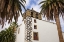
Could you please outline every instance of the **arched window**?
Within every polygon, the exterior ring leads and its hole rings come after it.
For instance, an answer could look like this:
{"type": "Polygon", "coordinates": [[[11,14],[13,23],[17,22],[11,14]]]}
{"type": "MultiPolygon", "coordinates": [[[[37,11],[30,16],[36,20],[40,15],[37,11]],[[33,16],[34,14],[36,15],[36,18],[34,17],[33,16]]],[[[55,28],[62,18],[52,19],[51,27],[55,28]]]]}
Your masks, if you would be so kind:
{"type": "Polygon", "coordinates": [[[33,17],[33,12],[31,12],[31,17],[33,17]]]}
{"type": "Polygon", "coordinates": [[[38,20],[38,13],[36,13],[36,17],[38,20]]]}

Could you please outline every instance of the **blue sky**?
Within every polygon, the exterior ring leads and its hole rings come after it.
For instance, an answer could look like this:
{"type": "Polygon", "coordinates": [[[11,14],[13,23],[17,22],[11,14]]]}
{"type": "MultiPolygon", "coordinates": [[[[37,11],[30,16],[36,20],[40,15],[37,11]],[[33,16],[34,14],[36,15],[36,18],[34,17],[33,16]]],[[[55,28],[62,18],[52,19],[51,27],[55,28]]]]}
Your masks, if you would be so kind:
{"type": "Polygon", "coordinates": [[[40,10],[40,5],[37,4],[43,0],[26,0],[26,4],[25,5],[26,9],[32,9],[32,7],[35,11],[39,12],[40,10]]]}
{"type": "MultiPolygon", "coordinates": [[[[37,4],[42,1],[44,0],[26,0],[26,4],[25,5],[26,9],[30,9],[34,8],[32,9],[38,12],[40,12],[41,8],[40,9],[40,5],[37,4]]],[[[62,17],[60,17],[61,25],[63,33],[64,31],[64,20],[63,22],[62,17]]],[[[18,24],[19,26],[22,22],[22,18],[21,15],[18,19],[18,24]]],[[[8,25],[10,24],[6,23],[6,26],[3,27],[6,27],[10,26],[8,25]]],[[[22,12],[24,13],[24,9],[22,12]]],[[[14,21],[14,20],[13,19],[13,21],[14,21]]],[[[0,27],[0,29],[1,29],[1,28],[0,27]]],[[[4,29],[5,28],[3,28],[3,29],[4,29]]]]}

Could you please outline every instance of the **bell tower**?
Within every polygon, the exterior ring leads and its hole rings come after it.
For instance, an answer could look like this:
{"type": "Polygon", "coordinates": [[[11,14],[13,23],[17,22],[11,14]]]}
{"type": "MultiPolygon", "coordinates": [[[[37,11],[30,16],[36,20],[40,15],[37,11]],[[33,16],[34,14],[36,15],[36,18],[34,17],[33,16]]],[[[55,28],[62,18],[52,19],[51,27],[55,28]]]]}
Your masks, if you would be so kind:
{"type": "Polygon", "coordinates": [[[32,42],[32,18],[36,18],[37,19],[42,20],[41,15],[41,14],[33,10],[33,7],[32,10],[28,10],[30,9],[26,10],[26,11],[23,15],[22,14],[23,18],[25,25],[25,42],[32,42]]]}

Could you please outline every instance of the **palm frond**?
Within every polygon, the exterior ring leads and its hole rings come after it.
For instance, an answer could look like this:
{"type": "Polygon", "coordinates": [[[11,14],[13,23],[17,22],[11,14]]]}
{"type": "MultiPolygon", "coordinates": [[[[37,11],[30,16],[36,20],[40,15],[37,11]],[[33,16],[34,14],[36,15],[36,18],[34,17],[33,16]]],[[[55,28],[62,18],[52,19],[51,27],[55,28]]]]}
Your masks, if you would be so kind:
{"type": "Polygon", "coordinates": [[[24,5],[20,2],[19,2],[21,6],[22,4],[22,6],[25,10],[26,12],[26,9],[24,5]]]}
{"type": "Polygon", "coordinates": [[[47,1],[41,1],[39,4],[39,5],[46,2],[47,1]]]}
{"type": "MultiPolygon", "coordinates": [[[[63,10],[64,9],[64,1],[63,0],[46,0],[45,2],[42,1],[42,2],[39,3],[39,4],[42,4],[40,8],[41,8],[41,11],[40,12],[45,14],[46,11],[49,11],[46,13],[48,19],[49,18],[50,19],[53,20],[53,16],[55,16],[55,14],[54,14],[54,8],[56,8],[58,15],[59,15],[60,13],[64,13],[64,10],[63,10]],[[49,7],[49,10],[48,7],[49,7]],[[48,12],[50,12],[48,13],[48,12]],[[48,15],[47,15],[48,14],[48,15]]],[[[62,15],[62,14],[61,15],[62,15]]]]}
{"type": "Polygon", "coordinates": [[[10,20],[8,21],[10,24],[10,21],[11,23],[13,16],[16,22],[18,21],[19,13],[20,11],[22,15],[22,8],[20,7],[23,7],[26,11],[24,4],[27,2],[24,0],[1,0],[0,3],[0,15],[1,21],[0,19],[0,24],[4,25],[5,21],[10,20]]]}

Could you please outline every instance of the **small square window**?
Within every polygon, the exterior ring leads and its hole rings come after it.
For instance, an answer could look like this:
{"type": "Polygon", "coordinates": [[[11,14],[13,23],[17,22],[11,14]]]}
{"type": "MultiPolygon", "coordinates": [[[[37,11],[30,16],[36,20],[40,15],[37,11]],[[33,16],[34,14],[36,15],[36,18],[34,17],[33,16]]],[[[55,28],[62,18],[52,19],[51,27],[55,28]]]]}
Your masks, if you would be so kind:
{"type": "Polygon", "coordinates": [[[37,29],[37,25],[34,25],[34,29],[37,29]]]}
{"type": "Polygon", "coordinates": [[[34,23],[36,23],[36,19],[34,19],[34,23]]]}
{"type": "Polygon", "coordinates": [[[38,32],[33,32],[33,38],[34,40],[38,40],[38,32]]]}

